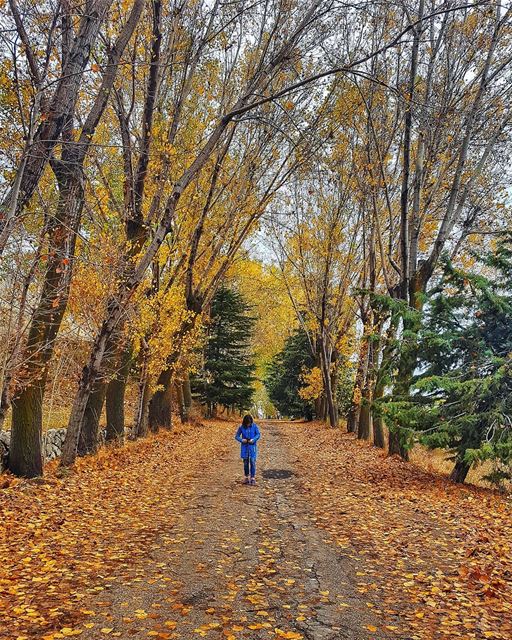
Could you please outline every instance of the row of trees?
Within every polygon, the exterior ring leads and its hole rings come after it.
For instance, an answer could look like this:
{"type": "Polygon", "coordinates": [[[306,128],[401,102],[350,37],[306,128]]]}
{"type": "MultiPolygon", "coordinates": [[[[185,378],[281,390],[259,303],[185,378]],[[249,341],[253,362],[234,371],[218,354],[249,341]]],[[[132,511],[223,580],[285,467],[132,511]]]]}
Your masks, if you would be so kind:
{"type": "Polygon", "coordinates": [[[311,81],[301,61],[316,49],[331,18],[328,3],[317,1],[285,7],[279,2],[237,3],[137,0],[127,6],[107,0],[89,0],[85,3],[12,3],[2,31],[2,130],[4,150],[0,234],[3,292],[2,412],[12,411],[10,467],[14,473],[30,476],[42,474],[41,439],[43,407],[47,390],[59,382],[55,364],[56,347],[76,346],[76,386],[61,463],[71,465],[76,456],[95,451],[101,410],[106,402],[108,440],[123,439],[126,374],[135,365],[139,375],[135,433],[142,436],[149,427],[168,426],[171,383],[185,372],[187,355],[195,344],[201,317],[239,248],[292,167],[301,163],[296,153],[303,145],[307,127],[291,130],[280,95],[287,95],[293,84],[300,100],[301,84],[311,81]]]}
{"type": "MultiPolygon", "coordinates": [[[[401,399],[411,392],[418,351],[396,348],[418,330],[417,316],[431,283],[438,279],[440,255],[446,250],[456,264],[506,220],[507,177],[503,170],[510,143],[510,10],[491,0],[469,3],[427,1],[392,3],[274,0],[230,3],[190,0],[86,0],[85,4],[12,1],[2,18],[0,58],[0,228],[1,318],[0,419],[11,421],[10,470],[23,476],[42,474],[41,437],[45,412],[57,399],[70,410],[62,465],[97,448],[100,418],[106,410],[106,439],[121,442],[128,421],[136,437],[170,424],[172,389],[190,405],[190,379],[215,294],[228,275],[243,283],[243,274],[236,274],[236,259],[263,225],[274,247],[275,269],[309,347],[313,365],[305,375],[303,395],[334,427],[338,422],[340,376],[359,348],[349,428],[383,445],[385,433],[378,401],[391,386],[401,399]]],[[[399,424],[390,434],[390,451],[407,455],[408,431],[399,424]]]]}
{"type": "MultiPolygon", "coordinates": [[[[382,4],[375,12],[368,38],[377,49],[386,39],[391,23],[415,22],[407,45],[389,49],[372,60],[370,72],[352,78],[338,77],[327,100],[333,116],[325,124],[329,130],[316,165],[298,174],[272,216],[268,227],[274,238],[274,253],[299,323],[308,340],[308,355],[321,375],[322,387],[319,397],[325,404],[330,425],[338,425],[337,379],[349,360],[356,365],[351,406],[346,415],[348,430],[405,458],[422,428],[424,418],[415,418],[409,402],[416,406],[418,370],[435,365],[422,359],[425,354],[422,333],[431,321],[430,292],[438,286],[443,272],[443,255],[459,270],[474,265],[473,251],[491,250],[496,237],[509,226],[510,92],[511,43],[509,33],[511,10],[495,3],[437,11],[433,3],[421,2],[393,9],[382,4]]],[[[474,443],[457,450],[454,479],[464,479],[474,447],[474,443]]],[[[455,350],[445,362],[445,374],[460,366],[459,353],[455,350]]],[[[496,438],[505,428],[509,415],[504,411],[499,419],[493,414],[496,438]]],[[[469,405],[467,423],[478,420],[483,404],[469,405]]],[[[434,413],[428,422],[436,433],[438,422],[434,413]]],[[[456,441],[440,438],[450,448],[456,441]]]]}
{"type": "MultiPolygon", "coordinates": [[[[88,0],[84,3],[38,3],[9,0],[9,11],[2,15],[0,66],[1,195],[0,210],[0,245],[2,284],[1,416],[11,421],[10,470],[24,476],[42,474],[41,438],[47,395],[65,384],[73,396],[62,460],[64,466],[97,448],[100,415],[106,406],[106,440],[123,440],[127,381],[131,370],[137,377],[134,434],[170,425],[171,385],[187,381],[188,364],[202,334],[201,324],[216,291],[239,250],[278,191],[323,142],[316,134],[316,113],[324,101],[325,78],[366,64],[368,56],[356,43],[337,51],[335,26],[352,18],[348,9],[326,0],[304,3],[285,0],[229,3],[180,0],[134,0],[128,4],[106,0],[88,0]],[[297,121],[293,114],[307,104],[308,118],[297,121]],[[321,63],[325,51],[334,52],[327,67],[321,63]]],[[[407,29],[393,32],[394,41],[405,35],[407,29]]]]}

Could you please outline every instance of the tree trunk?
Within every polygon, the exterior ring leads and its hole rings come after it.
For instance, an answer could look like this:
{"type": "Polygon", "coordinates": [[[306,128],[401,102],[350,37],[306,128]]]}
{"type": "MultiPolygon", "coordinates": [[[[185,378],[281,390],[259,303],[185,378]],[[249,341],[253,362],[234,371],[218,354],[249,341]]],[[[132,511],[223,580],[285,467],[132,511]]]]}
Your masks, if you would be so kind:
{"type": "Polygon", "coordinates": [[[332,395],[332,399],[334,406],[336,426],[339,426],[339,419],[338,396],[338,381],[337,358],[337,353],[335,352],[333,353],[330,369],[330,386],[332,395]]]}
{"type": "Polygon", "coordinates": [[[140,371],[138,389],[138,398],[133,430],[133,437],[138,438],[143,437],[147,434],[149,417],[149,403],[151,398],[150,391],[150,383],[149,374],[147,369],[149,352],[146,341],[143,341],[143,345],[139,357],[140,371]]]}
{"type": "Polygon", "coordinates": [[[323,337],[320,341],[320,359],[324,388],[324,392],[328,417],[331,428],[334,428],[338,426],[338,414],[335,396],[335,390],[332,389],[331,380],[331,360],[327,353],[327,349],[323,337]]]}
{"type": "MultiPolygon", "coordinates": [[[[339,422],[338,415],[338,411],[334,397],[330,386],[330,384],[326,394],[327,415],[328,413],[329,423],[330,427],[333,428],[337,427],[339,422]]],[[[330,377],[327,373],[327,377],[330,378],[330,377]]]]}
{"type": "Polygon", "coordinates": [[[170,368],[161,372],[157,384],[160,388],[154,394],[149,404],[149,427],[152,432],[157,432],[159,428],[172,429],[172,386],[171,382],[172,376],[172,372],[170,368]]]}
{"type": "Polygon", "coordinates": [[[354,383],[354,388],[351,406],[347,414],[347,431],[350,433],[357,433],[360,415],[362,392],[366,376],[368,361],[368,342],[363,335],[360,346],[358,366],[354,383]]]}
{"type": "Polygon", "coordinates": [[[347,414],[346,422],[347,426],[347,433],[357,433],[360,416],[360,409],[361,407],[360,402],[353,400],[352,404],[347,414]]]}
{"type": "Polygon", "coordinates": [[[78,442],[77,455],[82,456],[96,453],[100,442],[99,425],[107,389],[107,384],[104,380],[100,379],[95,384],[88,398],[78,442]]]}
{"type": "Polygon", "coordinates": [[[373,341],[369,340],[367,351],[368,355],[367,362],[367,369],[362,392],[362,402],[360,407],[359,420],[357,427],[357,435],[358,439],[370,440],[371,424],[371,409],[373,390],[373,377],[374,355],[375,351],[373,341]]]}
{"type": "Polygon", "coordinates": [[[185,409],[183,389],[183,384],[181,381],[177,381],[175,385],[176,403],[177,403],[178,411],[180,416],[180,420],[183,424],[185,421],[185,409]]]}
{"type": "Polygon", "coordinates": [[[399,455],[402,459],[407,461],[409,458],[409,454],[408,449],[405,445],[403,440],[404,436],[404,431],[398,428],[396,428],[392,430],[391,429],[389,434],[388,451],[389,455],[399,455]]]}
{"type": "Polygon", "coordinates": [[[363,399],[360,407],[358,428],[357,429],[357,435],[358,439],[363,440],[370,440],[371,422],[371,415],[370,402],[368,398],[363,397],[363,399]]]}
{"type": "Polygon", "coordinates": [[[191,390],[190,377],[188,373],[187,373],[185,378],[183,382],[183,387],[184,409],[184,421],[187,422],[189,420],[192,407],[192,394],[191,390]]]}
{"type": "MultiPolygon", "coordinates": [[[[416,366],[418,355],[417,343],[412,339],[406,339],[402,338],[402,350],[398,367],[398,372],[397,377],[393,391],[393,396],[400,400],[406,400],[409,398],[412,379],[416,366]]],[[[395,427],[390,433],[389,438],[389,455],[398,454],[405,460],[409,459],[408,447],[406,446],[408,438],[407,431],[399,427],[395,427]]],[[[419,319],[403,318],[403,333],[416,332],[419,328],[419,319]]],[[[415,282],[414,297],[416,311],[421,310],[421,301],[417,294],[422,290],[422,284],[415,280],[412,281],[415,282]]]]}
{"type": "Polygon", "coordinates": [[[395,350],[396,350],[395,342],[398,325],[398,316],[391,316],[389,326],[386,333],[382,350],[382,356],[379,367],[376,371],[376,380],[374,394],[374,406],[372,413],[374,444],[379,447],[385,448],[385,425],[383,417],[375,407],[376,401],[381,400],[384,396],[386,385],[390,384],[391,376],[391,371],[393,367],[395,350]]]}
{"type": "MultiPolygon", "coordinates": [[[[418,358],[418,346],[416,341],[412,338],[406,339],[402,338],[402,350],[398,366],[398,372],[396,382],[393,391],[393,395],[399,399],[406,400],[409,398],[412,379],[418,358]]],[[[389,455],[396,454],[401,456],[405,460],[409,460],[409,453],[406,445],[408,437],[407,432],[399,427],[396,427],[389,435],[389,455]]],[[[426,287],[427,283],[420,278],[418,273],[411,279],[410,286],[410,290],[411,308],[418,312],[421,311],[423,304],[421,296],[419,294],[424,292],[426,287]]],[[[403,318],[403,333],[410,333],[417,332],[420,327],[420,322],[419,318],[403,318]]]]}
{"type": "MultiPolygon", "coordinates": [[[[385,449],[384,422],[381,414],[375,411],[375,408],[372,412],[373,440],[374,445],[380,448],[385,449]]],[[[377,384],[375,388],[374,397],[374,401],[382,398],[384,394],[384,386],[382,383],[381,385],[377,384]]]]}
{"type": "Polygon", "coordinates": [[[9,394],[8,384],[4,383],[0,398],[0,431],[2,431],[8,411],[11,405],[9,394]]]}
{"type": "Polygon", "coordinates": [[[122,443],[124,439],[125,417],[124,407],[127,382],[132,361],[132,354],[131,345],[128,344],[123,347],[119,356],[118,367],[114,376],[108,384],[106,392],[106,416],[107,420],[106,429],[106,442],[115,441],[122,443]]]}
{"type": "Polygon", "coordinates": [[[450,476],[450,480],[457,483],[464,483],[467,476],[471,467],[472,466],[463,460],[457,460],[453,469],[450,476]]]}
{"type": "Polygon", "coordinates": [[[40,475],[41,470],[42,406],[47,377],[48,364],[53,354],[55,342],[68,301],[76,236],[83,207],[84,188],[81,167],[71,164],[71,168],[64,165],[54,165],[59,185],[59,198],[55,219],[48,229],[49,238],[48,259],[39,301],[31,320],[24,357],[27,366],[21,388],[15,390],[12,402],[12,423],[11,446],[15,453],[10,458],[9,469],[17,475],[31,477],[35,470],[39,470],[35,475],[40,475]],[[31,443],[32,447],[21,455],[20,451],[27,443],[31,443]],[[30,454],[35,458],[31,463],[28,459],[30,454]]]}
{"type": "Polygon", "coordinates": [[[315,400],[314,406],[315,408],[314,410],[316,419],[321,420],[323,419],[323,394],[321,394],[315,400]]]}
{"type": "Polygon", "coordinates": [[[26,387],[18,397],[13,408],[13,421],[11,435],[11,443],[9,455],[9,470],[15,475],[29,478],[41,476],[43,472],[42,431],[42,401],[44,390],[44,381],[36,381],[26,387]]]}

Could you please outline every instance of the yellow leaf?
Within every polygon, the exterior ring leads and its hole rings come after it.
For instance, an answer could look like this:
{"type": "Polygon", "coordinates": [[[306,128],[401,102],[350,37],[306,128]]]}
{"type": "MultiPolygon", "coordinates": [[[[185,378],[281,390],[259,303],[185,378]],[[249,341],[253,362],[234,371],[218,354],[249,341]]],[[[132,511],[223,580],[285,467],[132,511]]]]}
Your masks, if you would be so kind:
{"type": "Polygon", "coordinates": [[[303,637],[303,635],[297,632],[289,631],[284,631],[278,628],[273,629],[275,630],[276,635],[280,638],[284,638],[288,640],[301,640],[303,637]]]}
{"type": "Polygon", "coordinates": [[[173,629],[177,626],[177,622],[172,620],[168,620],[163,624],[169,628],[173,629]]]}

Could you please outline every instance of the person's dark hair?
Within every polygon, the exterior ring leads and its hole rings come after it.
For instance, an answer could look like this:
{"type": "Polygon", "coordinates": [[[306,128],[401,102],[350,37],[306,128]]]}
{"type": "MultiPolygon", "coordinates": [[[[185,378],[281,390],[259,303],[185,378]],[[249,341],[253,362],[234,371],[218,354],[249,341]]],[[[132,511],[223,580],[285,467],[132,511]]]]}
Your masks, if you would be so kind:
{"type": "Polygon", "coordinates": [[[253,417],[249,414],[248,414],[243,417],[243,421],[242,422],[243,426],[251,426],[249,425],[253,424],[253,417]]]}

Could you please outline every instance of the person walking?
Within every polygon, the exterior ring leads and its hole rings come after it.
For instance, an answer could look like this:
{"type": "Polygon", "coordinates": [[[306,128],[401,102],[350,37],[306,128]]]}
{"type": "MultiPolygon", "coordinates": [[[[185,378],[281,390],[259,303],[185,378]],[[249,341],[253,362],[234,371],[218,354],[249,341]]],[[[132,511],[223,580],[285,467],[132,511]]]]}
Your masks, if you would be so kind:
{"type": "Polygon", "coordinates": [[[239,427],[235,436],[236,440],[241,443],[241,457],[243,461],[245,479],[243,484],[255,485],[257,449],[257,441],[260,439],[261,435],[258,425],[254,422],[253,418],[249,413],[243,417],[242,423],[239,427]]]}

